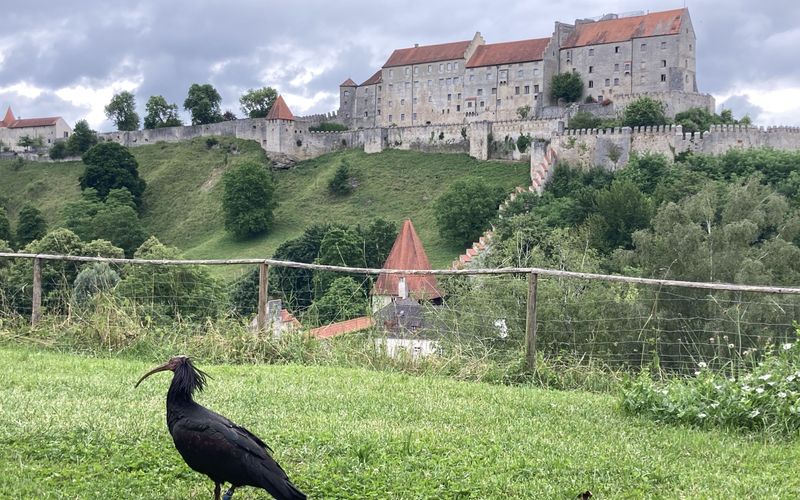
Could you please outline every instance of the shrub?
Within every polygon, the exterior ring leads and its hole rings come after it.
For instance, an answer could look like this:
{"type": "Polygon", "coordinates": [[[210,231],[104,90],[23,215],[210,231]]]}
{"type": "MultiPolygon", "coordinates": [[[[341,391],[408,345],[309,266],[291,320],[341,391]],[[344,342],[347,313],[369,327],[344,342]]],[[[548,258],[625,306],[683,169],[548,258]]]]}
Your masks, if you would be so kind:
{"type": "Polygon", "coordinates": [[[270,174],[263,165],[252,161],[241,164],[223,175],[224,192],[223,197],[223,209],[226,229],[238,238],[247,238],[265,233],[271,229],[274,220],[273,211],[277,204],[273,199],[274,185],[270,174]]]}
{"type": "Polygon", "coordinates": [[[516,143],[518,151],[521,153],[525,153],[530,145],[532,141],[530,135],[520,135],[517,139],[516,143]]]}
{"type": "Polygon", "coordinates": [[[488,186],[476,180],[458,180],[435,203],[437,223],[441,235],[459,244],[467,244],[477,239],[488,226],[490,221],[497,213],[498,206],[504,195],[500,188],[488,186]]]}
{"type": "Polygon", "coordinates": [[[332,122],[322,122],[318,125],[309,127],[309,131],[316,132],[346,131],[349,128],[344,125],[338,123],[332,122]]]}
{"type": "Polygon", "coordinates": [[[675,378],[655,382],[650,371],[643,371],[638,377],[630,379],[625,383],[621,398],[621,408],[627,413],[644,415],[659,422],[690,425],[704,428],[715,427],[761,431],[782,435],[796,435],[800,428],[800,345],[796,340],[769,347],[761,361],[752,363],[752,372],[727,374],[708,369],[706,362],[699,362],[695,376],[690,378],[675,378]]]}
{"type": "Polygon", "coordinates": [[[337,169],[335,174],[328,184],[328,189],[331,194],[338,196],[344,196],[351,193],[353,188],[350,182],[349,165],[346,161],[342,161],[342,162],[337,169]]]}
{"type": "Polygon", "coordinates": [[[106,262],[97,262],[89,264],[80,271],[75,280],[74,289],[74,299],[76,303],[81,304],[85,303],[98,293],[107,291],[113,288],[119,281],[119,276],[106,262]]]}
{"type": "Polygon", "coordinates": [[[668,121],[665,115],[665,111],[664,104],[660,101],[647,97],[641,97],[628,105],[623,112],[622,121],[622,125],[628,127],[665,125],[668,121]]]}
{"type": "Polygon", "coordinates": [[[581,111],[575,114],[568,122],[567,128],[572,129],[591,129],[598,128],[602,120],[589,112],[581,111]]]}
{"type": "Polygon", "coordinates": [[[83,155],[82,160],[86,165],[86,169],[79,179],[81,189],[85,190],[89,188],[94,188],[101,199],[105,199],[111,190],[125,188],[132,195],[137,207],[141,206],[141,197],[146,187],[145,181],[138,176],[138,163],[135,158],[125,146],[112,142],[104,142],[94,146],[83,155]]]}
{"type": "Polygon", "coordinates": [[[583,94],[584,88],[583,82],[580,76],[577,72],[569,72],[554,75],[551,81],[551,88],[550,93],[553,100],[563,99],[567,103],[577,102],[583,94]]]}
{"type": "Polygon", "coordinates": [[[314,302],[312,309],[317,314],[317,322],[321,324],[351,319],[365,314],[367,305],[364,290],[352,277],[346,276],[334,279],[325,293],[321,298],[314,302]]]}
{"type": "Polygon", "coordinates": [[[531,107],[530,105],[525,105],[517,108],[516,113],[519,119],[524,120],[530,115],[531,107]]]}
{"type": "Polygon", "coordinates": [[[57,160],[62,159],[66,157],[68,152],[66,143],[63,141],[57,141],[51,148],[49,152],[50,159],[57,160]]]}
{"type": "Polygon", "coordinates": [[[17,247],[22,247],[33,241],[43,237],[47,231],[47,223],[39,210],[31,205],[27,204],[21,209],[18,217],[18,221],[15,234],[15,239],[17,247]]]}

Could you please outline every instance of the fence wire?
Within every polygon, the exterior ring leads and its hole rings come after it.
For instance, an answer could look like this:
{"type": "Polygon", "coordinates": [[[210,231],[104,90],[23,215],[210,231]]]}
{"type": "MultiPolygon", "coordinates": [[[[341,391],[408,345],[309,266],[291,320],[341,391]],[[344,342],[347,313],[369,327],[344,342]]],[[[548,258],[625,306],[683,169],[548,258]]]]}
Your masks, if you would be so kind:
{"type": "MultiPolygon", "coordinates": [[[[408,297],[379,295],[375,287],[376,275],[329,268],[315,269],[270,266],[264,331],[259,331],[259,266],[242,262],[220,265],[157,265],[115,261],[105,262],[41,260],[41,318],[48,324],[60,322],[87,329],[126,330],[142,335],[147,329],[194,325],[200,330],[214,324],[238,327],[259,336],[284,336],[292,332],[321,339],[357,333],[392,357],[404,353],[412,358],[457,356],[509,365],[523,360],[531,329],[528,319],[529,284],[526,273],[462,274],[435,277],[443,297],[432,300],[408,289],[408,297]]],[[[733,369],[756,363],[766,349],[796,339],[795,321],[800,311],[800,295],[689,288],[539,275],[535,302],[537,355],[545,359],[556,359],[572,364],[600,365],[624,370],[656,365],[663,370],[690,373],[701,363],[715,369],[733,369]]],[[[0,325],[23,325],[30,321],[34,301],[33,258],[0,257],[0,325]]]]}

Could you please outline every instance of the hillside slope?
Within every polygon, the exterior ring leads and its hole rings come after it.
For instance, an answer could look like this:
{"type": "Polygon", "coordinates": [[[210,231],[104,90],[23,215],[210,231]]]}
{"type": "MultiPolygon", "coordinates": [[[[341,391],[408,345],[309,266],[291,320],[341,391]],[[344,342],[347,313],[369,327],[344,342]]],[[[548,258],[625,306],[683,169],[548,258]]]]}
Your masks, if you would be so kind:
{"type": "MultiPolygon", "coordinates": [[[[147,230],[166,243],[179,247],[187,258],[269,257],[284,240],[298,236],[310,224],[329,222],[353,224],[380,217],[399,222],[411,217],[435,268],[446,266],[462,249],[441,239],[436,229],[432,202],[458,178],[474,178],[509,192],[516,186],[528,184],[528,165],[523,163],[481,162],[464,155],[432,154],[392,150],[370,156],[358,150],[347,150],[299,163],[293,169],[274,172],[279,205],[275,213],[276,226],[267,236],[245,241],[236,241],[224,232],[221,209],[222,173],[238,163],[249,160],[267,161],[256,142],[222,138],[210,149],[203,138],[176,144],[159,143],[130,149],[139,161],[140,175],[147,181],[142,218],[147,230]],[[348,161],[356,186],[352,194],[342,199],[328,195],[327,184],[341,161],[348,161]]],[[[51,226],[60,224],[63,204],[79,197],[78,178],[83,169],[82,163],[47,164],[26,162],[21,165],[13,161],[1,161],[0,166],[0,201],[4,200],[13,215],[25,201],[31,201],[44,212],[51,226]]]]}

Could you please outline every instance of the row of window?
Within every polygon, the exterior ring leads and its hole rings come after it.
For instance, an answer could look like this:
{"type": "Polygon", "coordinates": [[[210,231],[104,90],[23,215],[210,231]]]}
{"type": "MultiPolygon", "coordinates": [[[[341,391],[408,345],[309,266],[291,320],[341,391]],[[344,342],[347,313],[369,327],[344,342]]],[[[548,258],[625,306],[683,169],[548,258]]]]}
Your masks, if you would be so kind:
{"type": "MultiPolygon", "coordinates": [[[[667,82],[666,74],[661,73],[660,78],[660,82],[667,82]]],[[[613,85],[616,86],[620,85],[620,78],[613,78],[613,85]]],[[[646,75],[642,74],[644,75],[640,75],[640,82],[645,84],[646,80],[646,75]]],[[[607,87],[611,86],[611,79],[607,78],[605,80],[605,86],[607,87]]],[[[589,79],[588,84],[588,88],[594,88],[594,81],[589,79]]],[[[630,76],[627,73],[626,76],[630,76]]],[[[687,82],[688,80],[688,74],[687,76],[687,82]]]]}
{"type": "MultiPolygon", "coordinates": [[[[620,72],[620,64],[615,62],[614,67],[614,72],[620,72]]],[[[628,63],[624,63],[624,67],[625,71],[629,71],[632,64],[628,63]]],[[[594,66],[589,65],[588,69],[588,73],[590,74],[594,73],[594,66]]],[[[661,60],[660,67],[667,67],[667,60],[661,60]]],[[[640,64],[640,69],[646,69],[646,62],[642,61],[640,64]]]]}
{"type": "MultiPolygon", "coordinates": [[[[457,60],[456,62],[440,63],[438,65],[438,72],[441,73],[455,71],[459,71],[459,63],[457,60]]],[[[427,73],[429,74],[433,73],[434,64],[427,64],[427,73]]],[[[405,76],[409,76],[411,73],[411,67],[404,67],[404,72],[405,76]]],[[[414,66],[413,71],[414,75],[419,75],[420,66],[414,66]]],[[[394,69],[390,67],[389,72],[389,78],[394,78],[394,69]]]]}

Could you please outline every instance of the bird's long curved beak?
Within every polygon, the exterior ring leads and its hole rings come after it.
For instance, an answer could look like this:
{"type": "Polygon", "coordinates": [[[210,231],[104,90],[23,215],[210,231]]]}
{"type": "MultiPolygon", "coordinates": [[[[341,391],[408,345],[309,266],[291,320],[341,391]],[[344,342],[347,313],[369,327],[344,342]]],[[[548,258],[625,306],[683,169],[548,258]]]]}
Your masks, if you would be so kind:
{"type": "Polygon", "coordinates": [[[139,380],[135,385],[136,389],[140,383],[145,379],[151,375],[158,372],[170,370],[169,363],[165,363],[165,364],[159,366],[151,370],[142,376],[139,380]]]}

